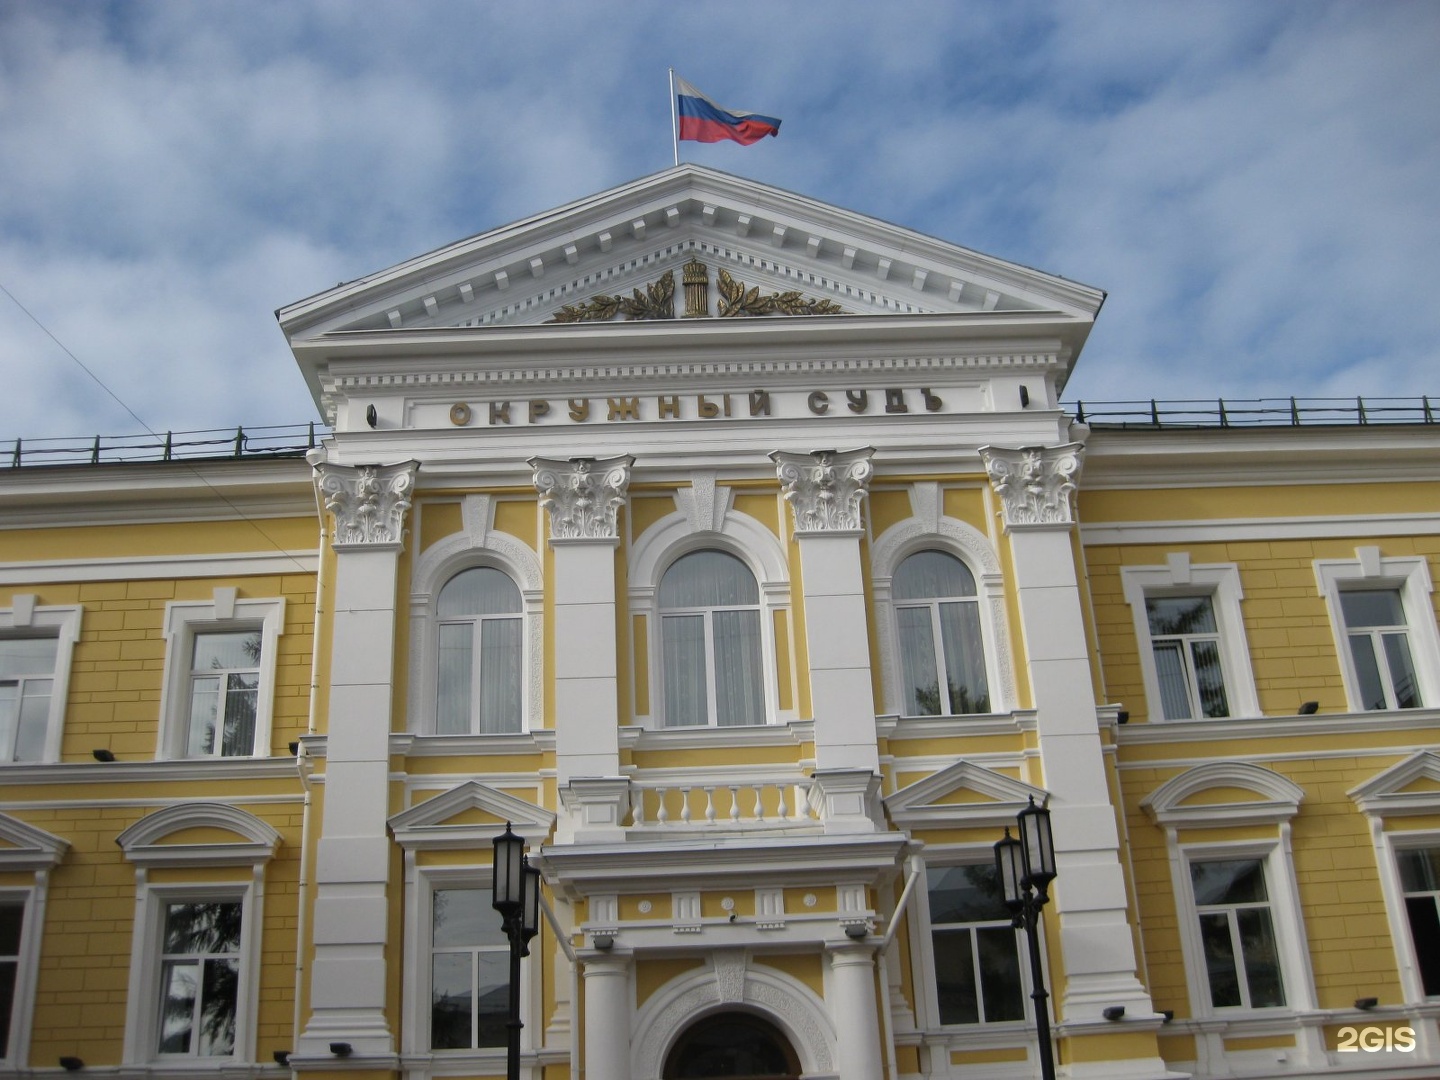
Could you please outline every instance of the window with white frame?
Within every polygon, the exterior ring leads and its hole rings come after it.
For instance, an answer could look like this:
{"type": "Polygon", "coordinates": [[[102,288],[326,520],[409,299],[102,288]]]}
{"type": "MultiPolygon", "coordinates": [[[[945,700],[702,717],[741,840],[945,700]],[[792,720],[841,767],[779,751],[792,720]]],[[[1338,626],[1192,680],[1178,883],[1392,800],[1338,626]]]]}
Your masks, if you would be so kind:
{"type": "Polygon", "coordinates": [[[1241,605],[1243,594],[1236,564],[1191,564],[1188,552],[1169,553],[1164,566],[1128,566],[1120,569],[1126,602],[1131,606],[1140,656],[1140,665],[1151,720],[1175,721],[1260,715],[1259,703],[1250,664],[1241,605]]]}
{"type": "Polygon", "coordinates": [[[0,1061],[9,1061],[12,1056],[11,1038],[17,1006],[19,1002],[18,990],[26,907],[26,897],[16,894],[0,894],[0,1061]]]}
{"type": "Polygon", "coordinates": [[[1024,1020],[1026,1008],[1018,941],[993,861],[927,867],[927,895],[938,1022],[947,1025],[978,1024],[1024,1020]]]}
{"type": "Polygon", "coordinates": [[[499,914],[492,906],[492,888],[457,886],[436,887],[431,894],[429,989],[430,1047],[435,1050],[469,1050],[507,1046],[509,991],[509,947],[499,914]]]}
{"type": "Polygon", "coordinates": [[[762,664],[761,599],[755,576],[738,557],[722,551],[706,549],[683,555],[666,570],[657,589],[665,727],[758,725],[766,722],[764,675],[762,664]]]}
{"type": "Polygon", "coordinates": [[[970,569],[954,555],[927,549],[906,557],[896,570],[890,586],[896,622],[903,693],[903,714],[909,716],[960,715],[990,712],[991,707],[976,581],[970,569]]]}
{"type": "Polygon", "coordinates": [[[160,952],[160,1000],[156,1038],[157,1054],[207,1059],[234,1056],[240,996],[243,900],[237,898],[171,899],[163,904],[160,952]]]}
{"type": "Polygon", "coordinates": [[[58,761],[72,652],[79,635],[81,612],[80,607],[35,607],[35,595],[15,596],[12,609],[0,610],[0,763],[58,761]]]}
{"type": "Polygon", "coordinates": [[[174,602],[166,606],[167,655],[160,756],[172,758],[235,758],[268,755],[269,749],[279,637],[283,631],[284,599],[237,599],[235,588],[218,588],[213,602],[174,602]]]}
{"type": "Polygon", "coordinates": [[[518,587],[504,572],[492,567],[470,567],[451,578],[442,588],[437,599],[438,648],[435,733],[440,734],[490,734],[521,731],[522,706],[523,632],[522,598],[518,587]]]}
{"type": "Polygon", "coordinates": [[[1432,606],[1432,584],[1426,559],[1416,556],[1385,557],[1377,546],[1356,547],[1356,559],[1317,559],[1314,568],[1320,592],[1326,598],[1349,705],[1352,711],[1381,711],[1420,707],[1440,702],[1440,637],[1432,606]]]}
{"type": "Polygon", "coordinates": [[[1286,1003],[1283,979],[1263,858],[1195,859],[1188,867],[1212,1008],[1261,1008],[1282,1006],[1286,1003]]]}
{"type": "Polygon", "coordinates": [[[1396,855],[1408,924],[1423,991],[1426,997],[1440,997],[1440,846],[1400,849],[1396,855]]]}

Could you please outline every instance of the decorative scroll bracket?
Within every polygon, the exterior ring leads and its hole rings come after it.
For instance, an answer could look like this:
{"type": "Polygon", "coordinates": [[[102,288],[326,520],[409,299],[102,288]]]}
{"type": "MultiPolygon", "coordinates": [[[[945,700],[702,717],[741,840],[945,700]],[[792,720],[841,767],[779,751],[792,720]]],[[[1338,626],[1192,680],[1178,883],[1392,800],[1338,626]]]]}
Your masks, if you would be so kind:
{"type": "Polygon", "coordinates": [[[824,450],[805,455],[778,451],[769,455],[776,465],[784,497],[794,509],[796,535],[812,533],[857,532],[861,529],[861,502],[868,494],[868,484],[873,472],[871,461],[875,449],[867,447],[843,452],[824,450]]]}
{"type": "Polygon", "coordinates": [[[1068,527],[1075,522],[1072,494],[1076,491],[1084,453],[1084,444],[1076,442],[1052,447],[1001,448],[986,446],[979,449],[992,486],[1001,501],[1003,522],[1007,529],[1025,528],[1068,527]]]}
{"type": "Polygon", "coordinates": [[[534,471],[534,484],[550,517],[552,540],[618,540],[618,510],[625,504],[634,458],[626,455],[603,459],[588,458],[558,459],[533,458],[528,461],[534,471]]]}

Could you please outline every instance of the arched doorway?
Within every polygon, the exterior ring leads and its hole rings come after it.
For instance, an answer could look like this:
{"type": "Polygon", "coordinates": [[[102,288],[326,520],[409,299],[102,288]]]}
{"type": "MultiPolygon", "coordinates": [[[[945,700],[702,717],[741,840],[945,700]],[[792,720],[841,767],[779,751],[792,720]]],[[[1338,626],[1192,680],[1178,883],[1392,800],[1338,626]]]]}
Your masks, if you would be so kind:
{"type": "Polygon", "coordinates": [[[681,1033],[666,1059],[662,1075],[665,1080],[798,1080],[800,1069],[798,1057],[786,1036],[773,1024],[751,1013],[730,1011],[710,1015],[697,1021],[681,1033]]]}

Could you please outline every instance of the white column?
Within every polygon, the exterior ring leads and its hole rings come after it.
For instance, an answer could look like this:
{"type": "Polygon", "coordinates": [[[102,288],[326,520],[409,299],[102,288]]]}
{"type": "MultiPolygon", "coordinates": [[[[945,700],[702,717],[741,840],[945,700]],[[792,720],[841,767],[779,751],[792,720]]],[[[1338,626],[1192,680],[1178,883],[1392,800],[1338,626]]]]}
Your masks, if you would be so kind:
{"type": "Polygon", "coordinates": [[[1138,977],[1115,812],[1111,802],[1071,533],[1074,526],[1071,498],[1080,469],[1084,446],[1069,444],[1060,447],[1011,449],[981,448],[992,483],[1002,502],[1003,518],[1008,533],[1037,722],[1039,753],[1052,816],[1058,875],[1051,891],[1060,920],[1065,986],[1056,999],[1058,1017],[1069,1022],[1096,1020],[1107,1005],[1125,1005],[1128,1015],[1149,1016],[1155,1011],[1138,977]]]}
{"type": "Polygon", "coordinates": [[[799,545],[814,728],[816,763],[812,796],[827,832],[867,832],[876,830],[879,768],[865,592],[859,542],[863,535],[860,509],[872,473],[871,448],[840,453],[822,450],[813,454],[772,453],[786,500],[791,503],[799,545]]]}
{"type": "Polygon", "coordinates": [[[303,1069],[307,1059],[333,1063],[329,1043],[346,1041],[353,1049],[347,1064],[357,1068],[393,1068],[395,1044],[386,1019],[387,890],[392,859],[386,828],[398,562],[417,464],[411,462],[385,467],[317,466],[317,483],[327,510],[334,515],[335,576],[332,596],[331,671],[323,806],[317,852],[309,1019],[291,1063],[303,1069]]]}
{"type": "Polygon", "coordinates": [[[631,1015],[630,958],[624,955],[607,956],[595,955],[584,958],[585,1001],[584,1044],[584,1075],[587,1080],[631,1080],[630,1043],[631,1015]]]}
{"type": "Polygon", "coordinates": [[[565,461],[533,458],[534,483],[549,514],[553,566],[550,586],[554,610],[552,671],[555,681],[556,766],[559,791],[567,812],[558,821],[557,843],[623,841],[622,821],[629,805],[629,781],[620,775],[615,575],[614,563],[618,540],[617,514],[625,502],[633,459],[627,456],[601,460],[580,458],[565,461]]]}
{"type": "Polygon", "coordinates": [[[876,1080],[883,1075],[875,989],[874,947],[859,942],[828,945],[828,956],[831,976],[826,995],[832,999],[831,1015],[836,1031],[836,1055],[839,1080],[876,1080]]]}

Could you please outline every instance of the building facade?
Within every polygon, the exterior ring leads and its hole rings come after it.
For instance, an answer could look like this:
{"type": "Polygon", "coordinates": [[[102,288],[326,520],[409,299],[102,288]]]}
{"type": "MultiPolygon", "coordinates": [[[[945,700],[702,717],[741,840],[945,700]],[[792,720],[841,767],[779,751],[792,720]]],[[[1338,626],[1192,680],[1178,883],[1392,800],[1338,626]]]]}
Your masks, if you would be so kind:
{"type": "Polygon", "coordinates": [[[492,838],[509,824],[543,873],[543,927],[521,967],[522,1075],[534,1080],[1021,1078],[1038,1075],[1035,985],[996,881],[993,847],[1032,801],[1051,810],[1058,871],[1040,929],[1054,1056],[1063,1077],[1428,1076],[1440,1073],[1440,653],[1432,570],[1440,557],[1440,434],[1427,408],[1349,423],[1163,422],[1107,423],[1059,401],[1104,298],[1097,290],[706,168],[686,164],[296,302],[277,315],[330,433],[289,451],[135,460],[24,465],[19,444],[0,484],[0,1074],[95,1071],[127,1079],[327,1073],[418,1079],[504,1075],[509,949],[490,904],[492,838]]]}

